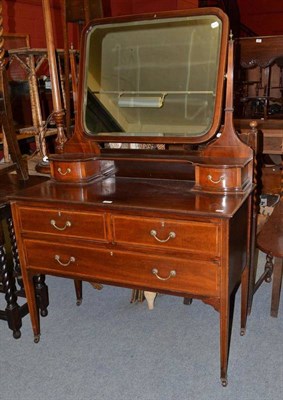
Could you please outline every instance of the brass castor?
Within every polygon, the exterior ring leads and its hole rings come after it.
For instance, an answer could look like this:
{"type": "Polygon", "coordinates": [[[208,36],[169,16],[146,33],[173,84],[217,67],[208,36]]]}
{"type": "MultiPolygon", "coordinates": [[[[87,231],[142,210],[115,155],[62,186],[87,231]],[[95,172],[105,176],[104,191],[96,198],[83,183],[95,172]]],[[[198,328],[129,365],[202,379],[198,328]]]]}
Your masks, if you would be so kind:
{"type": "Polygon", "coordinates": [[[228,385],[228,381],[227,378],[221,378],[221,383],[223,387],[226,387],[228,385]]]}
{"type": "Polygon", "coordinates": [[[15,339],[19,339],[21,337],[21,333],[20,330],[15,330],[17,331],[13,331],[13,336],[15,339]]]}
{"type": "Polygon", "coordinates": [[[240,332],[240,336],[244,336],[246,332],[246,329],[245,328],[241,328],[240,332]]]}
{"type": "Polygon", "coordinates": [[[39,343],[40,339],[40,334],[36,335],[34,335],[34,343],[39,343]]]}
{"type": "Polygon", "coordinates": [[[78,306],[80,306],[82,303],[82,299],[77,299],[76,304],[78,306]]]}

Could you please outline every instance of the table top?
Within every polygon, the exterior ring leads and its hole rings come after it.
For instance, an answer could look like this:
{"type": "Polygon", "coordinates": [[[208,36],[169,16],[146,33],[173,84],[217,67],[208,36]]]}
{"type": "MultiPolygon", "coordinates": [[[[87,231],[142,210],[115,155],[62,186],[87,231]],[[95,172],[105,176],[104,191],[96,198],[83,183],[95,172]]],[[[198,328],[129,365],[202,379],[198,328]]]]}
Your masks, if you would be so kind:
{"type": "Polygon", "coordinates": [[[57,183],[51,180],[47,181],[35,186],[20,191],[10,196],[11,200],[34,202],[46,202],[49,206],[56,204],[58,206],[64,205],[71,206],[78,205],[81,209],[90,207],[94,207],[100,211],[106,210],[108,211],[123,210],[150,212],[170,213],[188,215],[202,215],[221,218],[231,218],[241,206],[251,192],[228,194],[228,195],[207,193],[192,190],[195,182],[175,180],[110,177],[106,179],[89,183],[84,185],[76,184],[57,183]]]}
{"type": "Polygon", "coordinates": [[[30,178],[26,181],[21,180],[17,174],[15,173],[7,173],[2,175],[1,174],[0,191],[0,205],[4,205],[8,203],[9,202],[8,197],[9,196],[24,189],[39,183],[42,182],[47,179],[47,178],[40,176],[30,176],[30,178]]]}
{"type": "Polygon", "coordinates": [[[258,236],[257,241],[257,247],[264,252],[273,256],[283,258],[283,198],[281,198],[280,202],[276,205],[271,215],[263,227],[258,236]]]}

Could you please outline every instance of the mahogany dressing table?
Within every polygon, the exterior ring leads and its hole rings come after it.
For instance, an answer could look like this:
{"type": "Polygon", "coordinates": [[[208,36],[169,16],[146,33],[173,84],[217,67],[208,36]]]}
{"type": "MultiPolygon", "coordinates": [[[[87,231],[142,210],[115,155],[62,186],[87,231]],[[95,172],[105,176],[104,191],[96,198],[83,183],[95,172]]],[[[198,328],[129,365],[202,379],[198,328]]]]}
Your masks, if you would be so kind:
{"type": "Polygon", "coordinates": [[[81,56],[78,109],[74,136],[64,144],[64,154],[50,154],[51,180],[21,192],[11,199],[13,216],[23,275],[35,342],[39,342],[40,328],[32,276],[39,274],[47,274],[78,280],[84,280],[199,299],[210,305],[220,313],[220,357],[222,385],[226,387],[231,319],[230,300],[241,282],[242,286],[241,335],[246,329],[253,180],[253,151],[239,139],[233,127],[232,87],[233,83],[233,42],[229,38],[228,17],[218,8],[207,9],[144,15],[92,21],[83,32],[81,56]],[[115,129],[98,131],[96,121],[103,119],[115,129]],[[224,93],[226,93],[224,123],[222,128],[224,93]],[[128,148],[117,149],[119,143],[127,144],[128,148]],[[158,144],[165,144],[163,151],[158,149],[158,144]]]}

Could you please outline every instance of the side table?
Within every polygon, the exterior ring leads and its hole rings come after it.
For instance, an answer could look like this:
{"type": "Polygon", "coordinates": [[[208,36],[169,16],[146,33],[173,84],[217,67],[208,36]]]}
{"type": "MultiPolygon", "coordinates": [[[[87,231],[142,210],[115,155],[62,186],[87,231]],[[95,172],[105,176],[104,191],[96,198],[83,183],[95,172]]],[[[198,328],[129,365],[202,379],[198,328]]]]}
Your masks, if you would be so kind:
{"type": "MultiPolygon", "coordinates": [[[[21,334],[22,318],[29,313],[27,302],[20,306],[18,303],[18,297],[25,297],[25,292],[22,278],[17,246],[10,206],[7,196],[25,187],[34,185],[46,179],[38,177],[32,177],[27,181],[21,181],[17,175],[7,174],[1,175],[0,198],[0,295],[4,294],[6,304],[5,309],[0,310],[0,320],[4,320],[8,322],[8,327],[12,330],[14,339],[20,338],[21,334]]],[[[45,283],[45,275],[38,275],[34,277],[37,304],[42,316],[46,316],[49,302],[48,289],[45,283]]]]}

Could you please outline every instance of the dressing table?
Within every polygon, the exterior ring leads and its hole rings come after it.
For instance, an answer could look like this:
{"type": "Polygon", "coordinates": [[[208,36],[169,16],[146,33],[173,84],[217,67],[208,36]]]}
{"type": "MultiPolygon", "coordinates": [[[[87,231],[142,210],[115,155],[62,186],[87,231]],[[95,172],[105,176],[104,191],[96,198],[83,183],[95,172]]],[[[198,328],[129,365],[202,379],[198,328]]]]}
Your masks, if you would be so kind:
{"type": "Polygon", "coordinates": [[[12,197],[11,203],[19,253],[35,342],[39,342],[40,330],[38,311],[36,306],[33,277],[38,274],[47,274],[65,278],[90,281],[202,300],[220,313],[220,373],[222,385],[226,387],[231,320],[231,299],[241,282],[241,335],[246,329],[249,264],[251,248],[251,229],[253,178],[253,150],[240,140],[233,127],[233,42],[229,38],[228,16],[216,8],[93,20],[84,30],[82,38],[78,109],[74,135],[64,144],[64,153],[49,155],[51,179],[12,197]],[[127,144],[127,148],[117,149],[117,143],[127,144]],[[165,144],[160,151],[157,144],[165,144]]]}

